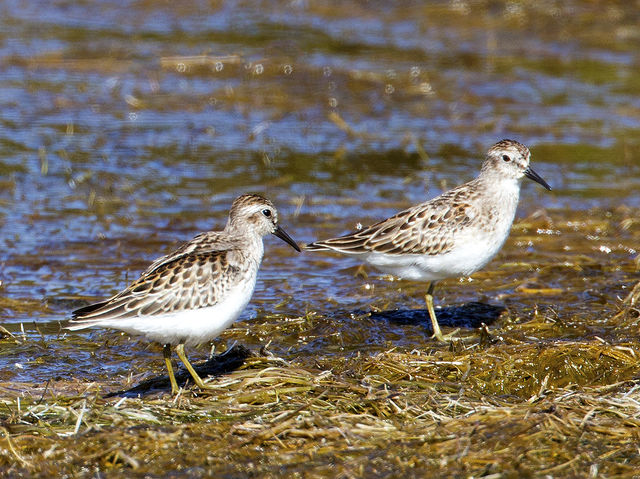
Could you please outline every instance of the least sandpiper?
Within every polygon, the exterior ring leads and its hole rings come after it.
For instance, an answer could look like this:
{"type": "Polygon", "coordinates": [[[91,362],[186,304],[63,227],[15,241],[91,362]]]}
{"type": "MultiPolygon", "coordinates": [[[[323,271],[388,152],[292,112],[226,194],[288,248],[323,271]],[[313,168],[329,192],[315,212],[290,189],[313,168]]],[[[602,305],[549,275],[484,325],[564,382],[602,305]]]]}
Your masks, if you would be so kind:
{"type": "Polygon", "coordinates": [[[258,270],[263,256],[263,236],[271,232],[300,252],[298,245],[278,224],[278,214],[272,202],[260,195],[242,195],[233,202],[227,224],[223,231],[211,231],[200,234],[171,253],[154,261],[140,277],[121,292],[106,300],[74,311],[68,329],[77,330],[95,326],[113,328],[144,337],[164,345],[163,353],[174,395],[178,389],[171,362],[171,346],[175,344],[177,354],[191,375],[197,386],[203,389],[207,387],[186,358],[184,345],[196,345],[211,341],[238,318],[253,294],[258,270]]]}
{"type": "Polygon", "coordinates": [[[537,182],[550,191],[550,186],[529,167],[530,153],[528,148],[514,140],[502,140],[489,149],[478,177],[439,196],[351,234],[305,245],[307,250],[330,250],[359,257],[379,270],[405,279],[426,281],[430,282],[425,299],[435,338],[444,341],[454,335],[443,336],[433,308],[433,294],[436,282],[446,278],[468,276],[485,266],[498,252],[508,236],[515,214],[519,198],[521,179],[525,176],[537,182]]]}

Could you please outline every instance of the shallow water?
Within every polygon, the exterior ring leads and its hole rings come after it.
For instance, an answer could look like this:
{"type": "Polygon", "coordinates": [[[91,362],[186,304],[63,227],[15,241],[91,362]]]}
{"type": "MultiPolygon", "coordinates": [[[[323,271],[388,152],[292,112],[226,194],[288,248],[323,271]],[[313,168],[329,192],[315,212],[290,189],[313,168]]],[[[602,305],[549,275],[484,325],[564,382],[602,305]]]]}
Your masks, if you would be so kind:
{"type": "MultiPolygon", "coordinates": [[[[637,8],[630,3],[564,1],[561,5],[454,1],[396,7],[383,3],[337,2],[328,7],[309,2],[120,2],[6,1],[0,7],[0,208],[1,265],[0,322],[18,341],[3,340],[0,355],[3,380],[44,381],[53,377],[119,380],[133,371],[160,370],[159,349],[113,332],[64,333],[59,328],[72,309],[120,290],[152,260],[201,231],[223,226],[232,198],[244,192],[261,192],[277,203],[284,228],[300,243],[353,230],[356,224],[373,222],[475,176],[487,147],[502,138],[515,138],[532,148],[534,169],[554,187],[551,193],[530,182],[524,183],[517,222],[501,254],[474,278],[442,282],[435,299],[469,335],[477,327],[451,308],[473,301],[500,306],[506,313],[489,317],[492,328],[529,320],[539,311],[564,325],[555,335],[577,338],[606,336],[613,326],[606,323],[631,285],[638,280],[640,188],[640,33],[637,8]]],[[[425,285],[388,279],[373,272],[364,280],[353,258],[295,252],[275,238],[267,238],[265,259],[254,298],[238,324],[215,342],[220,348],[236,340],[254,349],[270,341],[272,351],[298,362],[397,348],[430,348],[428,323],[415,318],[369,317],[365,312],[422,309],[425,285]]]]}

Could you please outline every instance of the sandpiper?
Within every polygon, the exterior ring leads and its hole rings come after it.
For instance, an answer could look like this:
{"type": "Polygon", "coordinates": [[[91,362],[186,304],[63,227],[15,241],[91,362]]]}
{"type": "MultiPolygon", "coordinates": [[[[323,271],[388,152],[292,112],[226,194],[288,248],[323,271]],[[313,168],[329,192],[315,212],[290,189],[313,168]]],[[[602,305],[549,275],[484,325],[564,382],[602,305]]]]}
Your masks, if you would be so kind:
{"type": "Polygon", "coordinates": [[[405,279],[426,281],[430,282],[425,299],[433,331],[433,337],[440,341],[448,340],[456,331],[444,337],[438,324],[433,306],[433,294],[436,282],[446,278],[468,276],[485,266],[499,251],[507,238],[514,218],[519,198],[521,179],[526,176],[549,190],[550,186],[529,166],[530,152],[528,148],[514,140],[505,139],[492,146],[489,150],[478,177],[439,196],[358,231],[339,237],[311,243],[304,247],[309,250],[330,250],[359,257],[379,270],[405,279]]]}
{"type": "Polygon", "coordinates": [[[196,385],[202,389],[207,387],[185,356],[184,345],[196,345],[211,341],[238,318],[253,294],[258,270],[263,256],[263,236],[271,232],[300,252],[298,245],[278,224],[278,213],[272,202],[262,196],[246,194],[234,199],[225,230],[201,233],[171,253],[154,261],[139,278],[122,291],[105,301],[74,310],[67,329],[76,330],[97,326],[118,329],[165,345],[163,351],[173,394],[179,392],[171,362],[171,346],[175,344],[177,354],[191,375],[196,385]]]}

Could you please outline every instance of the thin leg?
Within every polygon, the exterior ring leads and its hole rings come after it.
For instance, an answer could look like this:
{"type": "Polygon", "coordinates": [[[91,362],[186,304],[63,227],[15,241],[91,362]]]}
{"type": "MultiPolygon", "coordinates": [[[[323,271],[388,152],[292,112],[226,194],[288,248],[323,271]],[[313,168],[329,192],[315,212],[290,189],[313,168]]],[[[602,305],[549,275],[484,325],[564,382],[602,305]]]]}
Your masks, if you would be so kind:
{"type": "Polygon", "coordinates": [[[435,314],[433,303],[433,294],[435,287],[435,282],[431,282],[425,297],[426,304],[429,315],[431,321],[433,333],[432,338],[433,338],[441,342],[446,342],[452,339],[452,338],[458,330],[458,329],[447,335],[443,335],[442,333],[435,314]]]}
{"type": "Polygon", "coordinates": [[[207,389],[207,386],[197,373],[186,357],[184,350],[184,344],[180,343],[176,348],[176,352],[178,356],[185,366],[191,375],[193,379],[195,384],[201,389],[207,389]]]}
{"type": "Polygon", "coordinates": [[[177,394],[179,390],[175,377],[172,365],[171,358],[171,347],[168,343],[163,346],[163,354],[166,366],[168,371],[173,395],[177,394]]]}

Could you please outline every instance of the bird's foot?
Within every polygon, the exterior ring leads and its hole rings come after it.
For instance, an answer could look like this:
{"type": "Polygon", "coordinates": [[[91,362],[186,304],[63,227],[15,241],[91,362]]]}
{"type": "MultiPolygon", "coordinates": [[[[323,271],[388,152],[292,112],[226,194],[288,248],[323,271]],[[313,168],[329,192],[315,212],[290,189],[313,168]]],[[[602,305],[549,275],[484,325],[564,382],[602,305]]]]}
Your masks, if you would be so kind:
{"type": "Polygon", "coordinates": [[[460,330],[461,329],[457,328],[455,330],[448,334],[444,334],[439,330],[432,335],[431,338],[436,340],[439,342],[447,343],[455,340],[460,339],[455,336],[460,330]]]}

